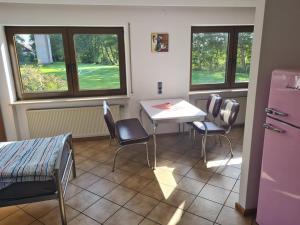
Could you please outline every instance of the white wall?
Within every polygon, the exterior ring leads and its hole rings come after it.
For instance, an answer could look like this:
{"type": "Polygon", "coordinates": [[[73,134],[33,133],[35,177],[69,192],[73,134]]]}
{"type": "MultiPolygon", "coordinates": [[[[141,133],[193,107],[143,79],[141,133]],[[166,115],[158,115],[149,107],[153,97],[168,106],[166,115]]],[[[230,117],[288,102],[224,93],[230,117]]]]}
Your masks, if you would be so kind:
{"type": "MultiPolygon", "coordinates": [[[[243,149],[243,163],[241,179],[240,200],[240,204],[247,209],[252,209],[257,207],[257,203],[262,154],[264,134],[264,130],[262,125],[265,120],[265,114],[264,110],[267,105],[272,70],[280,68],[300,68],[300,28],[299,24],[300,18],[300,0],[266,0],[265,11],[264,10],[264,0],[262,0],[256,14],[255,33],[260,38],[262,32],[261,44],[257,41],[254,47],[254,61],[252,62],[251,77],[249,88],[248,97],[244,144],[243,149]]],[[[283,161],[284,159],[284,151],[283,153],[283,161]]]]}
{"type": "MultiPolygon", "coordinates": [[[[28,25],[85,26],[124,26],[126,33],[126,41],[128,41],[127,36],[127,28],[129,22],[131,29],[131,48],[133,87],[134,92],[128,101],[128,115],[137,117],[139,108],[138,105],[139,100],[143,99],[177,97],[188,99],[189,95],[190,53],[190,33],[192,25],[235,25],[239,24],[244,25],[253,24],[255,11],[254,8],[224,8],[170,7],[112,7],[90,6],[62,6],[48,5],[46,6],[38,5],[6,4],[0,3],[0,21],[1,25],[28,25]],[[169,32],[169,53],[151,53],[150,46],[150,32],[169,32]],[[158,81],[163,81],[163,94],[158,96],[156,88],[158,81]]],[[[38,108],[47,107],[82,105],[79,103],[70,102],[72,103],[53,104],[49,103],[29,105],[16,106],[20,131],[20,136],[23,138],[28,137],[28,131],[26,127],[25,109],[34,107],[38,108]]],[[[161,126],[158,131],[162,131],[167,132],[172,131],[176,128],[172,126],[161,126]]],[[[92,101],[83,104],[93,105],[99,104],[99,101],[92,101]]],[[[127,58],[127,68],[128,66],[128,56],[127,58]]],[[[4,76],[2,72],[0,76],[4,76]]]]}

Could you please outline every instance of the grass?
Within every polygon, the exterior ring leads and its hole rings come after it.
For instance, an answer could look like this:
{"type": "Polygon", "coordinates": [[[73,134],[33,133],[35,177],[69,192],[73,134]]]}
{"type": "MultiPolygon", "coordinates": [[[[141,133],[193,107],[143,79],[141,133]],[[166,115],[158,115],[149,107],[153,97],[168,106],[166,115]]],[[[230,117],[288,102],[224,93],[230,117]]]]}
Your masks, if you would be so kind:
{"type": "MultiPolygon", "coordinates": [[[[90,90],[113,89],[120,89],[119,66],[109,66],[94,64],[78,64],[79,84],[81,90],[90,90]]],[[[224,83],[225,77],[224,72],[209,72],[193,70],[192,75],[192,84],[203,84],[224,83]]],[[[57,62],[52,64],[39,66],[41,73],[54,76],[59,77],[63,80],[66,80],[66,71],[65,64],[61,62],[57,62]]],[[[236,73],[236,80],[239,82],[243,82],[248,81],[248,74],[244,73],[236,73]]]]}
{"type": "MultiPolygon", "coordinates": [[[[192,73],[192,84],[207,84],[224,83],[225,81],[225,73],[223,72],[210,72],[193,70],[192,73]]],[[[236,81],[239,82],[247,82],[249,78],[249,75],[245,73],[236,73],[236,81]]]]}
{"type": "MultiPolygon", "coordinates": [[[[88,90],[111,89],[119,89],[120,87],[119,70],[119,66],[105,66],[97,64],[78,64],[79,84],[81,90],[88,90]]],[[[64,80],[66,80],[66,69],[64,63],[55,63],[47,65],[41,65],[39,68],[42,73],[56,76],[60,77],[64,80]]]]}

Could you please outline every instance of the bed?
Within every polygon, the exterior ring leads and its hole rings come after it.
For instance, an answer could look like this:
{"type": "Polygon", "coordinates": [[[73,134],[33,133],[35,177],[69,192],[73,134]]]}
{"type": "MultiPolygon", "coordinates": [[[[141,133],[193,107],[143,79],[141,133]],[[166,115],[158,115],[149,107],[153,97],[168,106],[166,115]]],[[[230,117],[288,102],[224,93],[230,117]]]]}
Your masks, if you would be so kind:
{"type": "Polygon", "coordinates": [[[58,199],[61,215],[62,224],[65,225],[67,224],[65,209],[64,197],[70,176],[76,177],[76,173],[73,146],[72,145],[72,134],[64,134],[55,137],[43,138],[13,142],[0,142],[0,207],[3,207],[12,205],[23,204],[54,199],[58,199]]]}

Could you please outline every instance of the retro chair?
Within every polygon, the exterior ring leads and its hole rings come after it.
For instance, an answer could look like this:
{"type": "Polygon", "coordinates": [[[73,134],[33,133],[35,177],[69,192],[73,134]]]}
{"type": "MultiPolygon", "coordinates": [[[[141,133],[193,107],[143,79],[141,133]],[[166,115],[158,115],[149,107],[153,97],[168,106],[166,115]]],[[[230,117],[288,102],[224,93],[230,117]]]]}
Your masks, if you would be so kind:
{"type": "Polygon", "coordinates": [[[120,151],[124,149],[129,146],[139,144],[145,145],[146,149],[147,162],[149,167],[150,167],[148,147],[149,136],[137,118],[125,119],[114,122],[114,120],[108,104],[106,101],[103,101],[103,107],[104,117],[107,127],[109,131],[111,140],[115,139],[119,145],[118,149],[116,151],[114,158],[112,170],[114,173],[116,163],[116,159],[120,151]]]}
{"type": "Polygon", "coordinates": [[[193,126],[196,131],[202,135],[202,154],[204,158],[204,162],[206,162],[206,141],[208,136],[218,136],[223,137],[228,141],[230,148],[230,153],[232,158],[233,156],[232,145],[230,140],[227,135],[229,134],[233,124],[234,124],[238,115],[239,109],[239,104],[236,100],[230,99],[226,99],[228,100],[225,100],[220,111],[220,118],[224,125],[225,126],[220,126],[216,124],[213,122],[205,122],[207,121],[201,122],[193,122],[193,126]]]}
{"type": "MultiPolygon", "coordinates": [[[[219,114],[222,103],[223,100],[221,96],[217,94],[211,94],[208,99],[206,105],[206,109],[207,115],[206,120],[212,119],[212,121],[216,121],[215,120],[219,114]]],[[[188,124],[192,126],[193,134],[193,138],[195,143],[196,130],[193,127],[193,123],[190,123],[188,124]]],[[[191,132],[190,135],[191,137],[191,132]]]]}

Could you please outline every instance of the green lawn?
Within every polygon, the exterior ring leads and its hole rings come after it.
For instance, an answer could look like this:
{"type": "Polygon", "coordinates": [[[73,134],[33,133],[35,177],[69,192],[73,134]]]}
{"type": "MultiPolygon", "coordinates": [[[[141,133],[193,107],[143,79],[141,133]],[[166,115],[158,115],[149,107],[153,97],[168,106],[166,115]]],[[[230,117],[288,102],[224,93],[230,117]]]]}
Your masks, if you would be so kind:
{"type": "MultiPolygon", "coordinates": [[[[119,71],[119,66],[106,66],[94,64],[78,64],[79,82],[81,90],[85,90],[108,89],[116,89],[120,88],[119,71]]],[[[52,63],[54,64],[44,65],[40,66],[40,69],[43,74],[46,74],[58,76],[65,80],[66,78],[66,71],[64,63],[52,63]]]]}
{"type": "MultiPolygon", "coordinates": [[[[225,73],[223,72],[209,72],[193,70],[192,73],[192,84],[209,84],[220,83],[224,83],[225,79],[225,73]]],[[[249,77],[249,75],[245,73],[236,73],[236,81],[240,82],[244,82],[248,81],[249,77]]]]}
{"type": "MultiPolygon", "coordinates": [[[[106,66],[95,64],[78,64],[79,84],[81,90],[88,90],[111,89],[120,89],[119,66],[106,66]]],[[[203,84],[224,83],[224,73],[220,72],[213,72],[215,73],[200,71],[193,70],[192,75],[192,84],[203,84]]],[[[47,65],[42,65],[38,66],[40,73],[55,76],[62,79],[62,80],[66,80],[66,69],[64,63],[54,63],[47,65]]],[[[248,74],[237,73],[237,81],[240,82],[248,81],[248,74]]],[[[63,85],[66,86],[67,82],[63,85]]],[[[64,87],[65,90],[68,87],[64,87]]]]}

